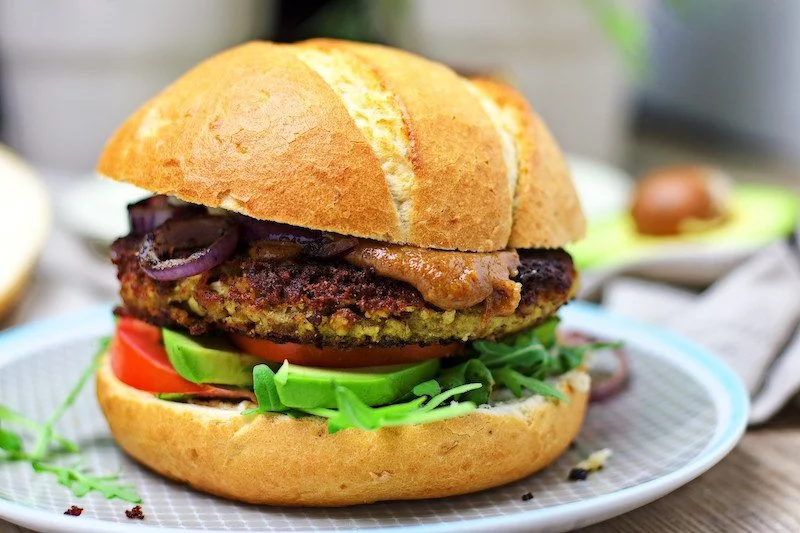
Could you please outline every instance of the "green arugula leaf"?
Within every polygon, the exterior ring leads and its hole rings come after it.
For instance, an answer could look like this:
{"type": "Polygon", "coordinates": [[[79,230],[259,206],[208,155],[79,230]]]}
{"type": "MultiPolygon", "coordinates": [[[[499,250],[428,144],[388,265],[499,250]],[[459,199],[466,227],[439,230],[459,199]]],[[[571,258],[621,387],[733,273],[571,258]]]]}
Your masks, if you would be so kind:
{"type": "MultiPolygon", "coordinates": [[[[38,423],[4,406],[0,406],[0,422],[5,422],[20,427],[29,431],[37,436],[37,443],[47,438],[48,442],[53,441],[63,450],[69,452],[74,453],[79,451],[78,445],[54,432],[45,424],[38,423]]],[[[26,454],[22,450],[14,452],[6,449],[9,453],[5,458],[11,460],[24,460],[32,458],[32,454],[26,454]]],[[[12,434],[21,439],[20,435],[9,430],[2,430],[7,433],[12,434]]],[[[5,449],[1,445],[0,449],[5,449]]]]}
{"type": "Polygon", "coordinates": [[[258,403],[258,407],[245,410],[242,414],[247,415],[257,413],[262,414],[268,412],[279,412],[290,411],[289,407],[284,405],[281,401],[275,383],[275,372],[265,363],[260,365],[256,365],[253,369],[254,392],[258,403]]]}
{"type": "Polygon", "coordinates": [[[532,329],[531,331],[535,337],[544,347],[549,349],[554,347],[557,343],[557,338],[556,334],[557,328],[560,323],[560,318],[556,317],[552,317],[537,327],[532,329]]]}
{"type": "Polygon", "coordinates": [[[494,376],[498,383],[511,390],[516,397],[521,397],[523,392],[523,388],[547,398],[552,398],[569,403],[570,399],[562,392],[556,388],[541,380],[527,376],[509,367],[504,367],[493,372],[494,376]]]}
{"type": "Polygon", "coordinates": [[[80,469],[80,465],[76,464],[70,467],[64,467],[56,465],[50,465],[39,462],[33,462],[32,467],[36,473],[51,473],[56,475],[58,483],[71,489],[75,497],[82,497],[93,491],[99,492],[108,499],[118,499],[134,503],[141,503],[142,500],[132,485],[120,483],[118,474],[101,476],[94,476],[80,469]]]}
{"type": "Polygon", "coordinates": [[[346,427],[352,427],[367,430],[371,430],[378,429],[381,425],[382,417],[379,411],[368,406],[354,393],[345,387],[339,385],[335,385],[335,392],[339,416],[334,420],[337,426],[346,427]]]}
{"type": "MultiPolygon", "coordinates": [[[[70,391],[65,399],[56,409],[43,426],[39,434],[30,457],[33,460],[40,460],[46,457],[49,453],[49,447],[50,443],[53,438],[53,427],[63,415],[74,403],[88,381],[96,372],[100,364],[100,359],[105,353],[110,342],[110,336],[100,340],[98,351],[91,362],[83,372],[76,383],[70,391]]],[[[79,447],[74,446],[74,450],[68,450],[77,452],[79,447]]]]}
{"type": "Polygon", "coordinates": [[[391,421],[388,425],[406,425],[423,424],[446,419],[454,418],[465,415],[474,410],[478,407],[472,402],[460,402],[444,407],[440,407],[429,411],[421,412],[416,412],[411,414],[401,421],[391,421]]]}
{"type": "Polygon", "coordinates": [[[21,435],[6,429],[0,428],[0,450],[6,452],[5,459],[30,462],[34,471],[38,473],[53,473],[60,484],[70,488],[77,497],[81,497],[93,491],[101,492],[105,497],[111,499],[116,498],[135,503],[140,503],[141,499],[131,485],[120,483],[118,475],[96,476],[82,470],[76,465],[72,467],[63,467],[42,462],[52,454],[51,444],[55,443],[61,450],[73,453],[79,452],[78,445],[56,433],[53,428],[63,415],[75,402],[88,381],[95,373],[100,363],[101,357],[106,351],[111,337],[101,339],[98,352],[84,371],[65,399],[55,410],[44,424],[32,420],[4,406],[0,406],[0,422],[15,425],[35,435],[35,444],[32,452],[26,453],[21,435]]]}
{"type": "Polygon", "coordinates": [[[419,408],[417,412],[421,413],[425,413],[433,410],[447,400],[464,393],[481,388],[483,384],[477,383],[469,383],[446,391],[432,398],[424,405],[419,408]]]}
{"type": "Polygon", "coordinates": [[[431,379],[415,386],[412,390],[413,395],[418,396],[427,396],[431,397],[436,395],[441,392],[441,387],[439,383],[435,379],[431,379]]]}
{"type": "Polygon", "coordinates": [[[458,400],[471,401],[478,405],[488,403],[495,381],[489,368],[479,359],[470,359],[462,364],[442,370],[436,379],[441,386],[441,390],[446,391],[470,383],[478,383],[483,386],[478,389],[474,389],[466,393],[463,398],[457,398],[458,400]]]}
{"type": "Polygon", "coordinates": [[[558,374],[565,373],[581,366],[586,354],[595,351],[620,347],[622,342],[594,342],[580,345],[560,345],[556,347],[556,365],[553,373],[558,374]]]}
{"type": "Polygon", "coordinates": [[[375,430],[385,427],[424,423],[460,416],[476,408],[473,402],[463,402],[445,407],[438,407],[445,401],[455,396],[482,387],[478,382],[460,386],[435,396],[426,403],[424,397],[418,398],[409,402],[379,407],[369,407],[347,388],[339,385],[335,386],[337,409],[318,408],[305,410],[307,413],[328,418],[328,433],[335,433],[343,429],[354,428],[365,430],[375,430]]]}
{"type": "Polygon", "coordinates": [[[473,345],[480,354],[479,358],[489,369],[507,366],[511,366],[517,368],[533,369],[542,366],[547,360],[549,356],[549,351],[537,340],[528,344],[520,346],[489,342],[490,341],[476,341],[473,345]]]}
{"type": "Polygon", "coordinates": [[[19,435],[11,431],[0,428],[0,450],[4,450],[10,454],[17,454],[22,452],[23,448],[23,440],[19,435]]]}

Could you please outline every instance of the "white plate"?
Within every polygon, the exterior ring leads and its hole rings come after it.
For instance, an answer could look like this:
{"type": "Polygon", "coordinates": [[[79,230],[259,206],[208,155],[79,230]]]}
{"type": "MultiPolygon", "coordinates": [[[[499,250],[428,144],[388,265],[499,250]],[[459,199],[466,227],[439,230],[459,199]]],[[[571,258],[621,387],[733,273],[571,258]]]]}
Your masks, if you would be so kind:
{"type": "MultiPolygon", "coordinates": [[[[86,464],[99,472],[121,470],[124,479],[136,485],[144,499],[145,521],[129,521],[123,514],[130,504],[93,495],[78,499],[48,475],[33,475],[29,465],[0,463],[0,518],[37,530],[106,533],[152,530],[167,531],[320,531],[406,527],[408,531],[454,532],[501,531],[562,531],[601,521],[655,500],[695,478],[723,458],[735,446],[747,423],[748,399],[742,384],[724,364],[701,348],[655,328],[644,326],[586,304],[574,303],[562,311],[565,327],[625,341],[632,359],[632,379],[629,389],[606,403],[592,405],[575,447],[545,471],[513,484],[471,495],[435,500],[375,504],[341,509],[294,509],[247,506],[208,496],[161,478],[140,467],[115,448],[92,394],[85,392],[59,426],[61,432],[81,443],[86,464]],[[590,452],[607,446],[615,452],[605,468],[582,482],[568,482],[565,477],[572,466],[590,452]],[[82,517],[69,517],[62,514],[73,503],[85,508],[82,517]],[[535,496],[527,502],[520,499],[527,491],[535,496]]],[[[0,335],[0,403],[43,421],[63,397],[94,353],[98,337],[108,333],[113,325],[107,308],[65,318],[32,324],[0,335]]]]}
{"type": "Polygon", "coordinates": [[[627,210],[633,189],[633,181],[630,175],[620,169],[596,160],[573,154],[568,154],[567,159],[574,183],[583,211],[589,221],[599,220],[607,216],[627,210]]]}
{"type": "Polygon", "coordinates": [[[126,183],[113,181],[96,177],[86,177],[75,181],[57,202],[57,208],[61,217],[73,232],[82,237],[103,244],[109,244],[117,238],[128,233],[127,205],[150,196],[151,192],[126,183]]]}

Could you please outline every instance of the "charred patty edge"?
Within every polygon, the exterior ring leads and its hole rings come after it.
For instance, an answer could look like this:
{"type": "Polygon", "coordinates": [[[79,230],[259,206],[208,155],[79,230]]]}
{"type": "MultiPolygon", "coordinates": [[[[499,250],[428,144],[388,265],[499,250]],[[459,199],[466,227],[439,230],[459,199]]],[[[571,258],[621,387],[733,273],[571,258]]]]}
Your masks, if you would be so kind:
{"type": "Polygon", "coordinates": [[[461,311],[439,309],[426,302],[410,284],[377,275],[374,271],[339,261],[300,260],[278,261],[254,261],[242,253],[209,272],[174,282],[159,282],[147,276],[136,261],[137,239],[123,238],[114,243],[112,258],[117,265],[123,303],[116,313],[141,319],[160,326],[186,329],[193,335],[222,332],[272,340],[326,346],[351,347],[368,345],[393,346],[408,344],[430,344],[498,337],[534,326],[555,312],[575,294],[578,279],[570,256],[562,250],[520,250],[521,265],[516,280],[522,284],[521,304],[511,316],[485,318],[483,304],[461,311]]]}

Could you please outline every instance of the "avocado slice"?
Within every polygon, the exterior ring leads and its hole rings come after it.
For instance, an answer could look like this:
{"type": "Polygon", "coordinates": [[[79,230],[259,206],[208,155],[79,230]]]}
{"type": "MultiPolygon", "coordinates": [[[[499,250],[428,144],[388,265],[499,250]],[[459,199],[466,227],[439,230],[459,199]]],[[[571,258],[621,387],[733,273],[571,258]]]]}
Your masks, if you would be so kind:
{"type": "Polygon", "coordinates": [[[162,329],[163,340],[169,360],[179,375],[191,382],[248,387],[253,387],[253,367],[265,362],[259,358],[239,352],[223,339],[206,337],[193,337],[168,329],[162,329]]]}
{"type": "Polygon", "coordinates": [[[718,226],[702,231],[671,236],[652,236],[639,234],[629,213],[619,213],[602,220],[590,222],[586,238],[566,248],[571,253],[579,270],[609,268],[660,255],[669,255],[670,250],[680,246],[695,245],[707,249],[756,245],[769,242],[789,234],[795,229],[800,215],[800,200],[794,191],[760,184],[736,184],[730,199],[728,219],[718,226]]]}
{"type": "Polygon", "coordinates": [[[339,370],[300,366],[285,362],[275,375],[275,382],[281,402],[290,407],[305,409],[322,407],[327,408],[337,408],[334,384],[343,386],[355,393],[363,402],[370,406],[391,404],[406,395],[418,384],[433,378],[439,369],[439,360],[428,360],[420,363],[371,367],[343,370],[339,370]]]}

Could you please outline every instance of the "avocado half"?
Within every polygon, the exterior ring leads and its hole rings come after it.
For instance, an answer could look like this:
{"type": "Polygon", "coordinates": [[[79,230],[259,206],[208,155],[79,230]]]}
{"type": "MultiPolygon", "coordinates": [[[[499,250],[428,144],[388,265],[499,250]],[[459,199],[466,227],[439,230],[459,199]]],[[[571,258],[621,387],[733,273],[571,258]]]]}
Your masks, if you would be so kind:
{"type": "Polygon", "coordinates": [[[794,191],[777,187],[749,184],[739,184],[734,187],[731,195],[729,216],[723,223],[708,230],[672,236],[649,236],[638,233],[629,212],[621,213],[590,223],[586,238],[567,248],[579,269],[605,269],[659,256],[666,256],[679,248],[685,250],[686,246],[697,245],[710,252],[720,249],[740,247],[750,247],[769,242],[789,234],[797,227],[800,210],[800,196],[794,191]]]}

